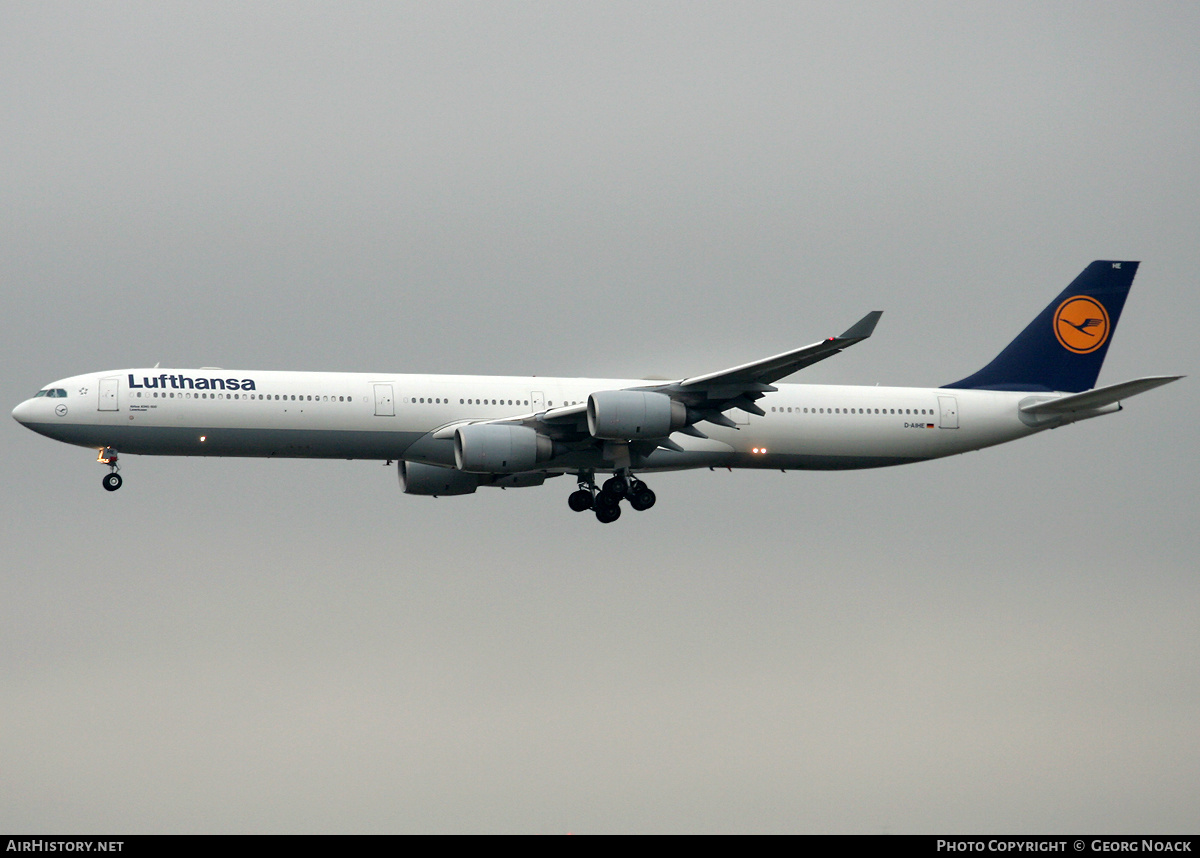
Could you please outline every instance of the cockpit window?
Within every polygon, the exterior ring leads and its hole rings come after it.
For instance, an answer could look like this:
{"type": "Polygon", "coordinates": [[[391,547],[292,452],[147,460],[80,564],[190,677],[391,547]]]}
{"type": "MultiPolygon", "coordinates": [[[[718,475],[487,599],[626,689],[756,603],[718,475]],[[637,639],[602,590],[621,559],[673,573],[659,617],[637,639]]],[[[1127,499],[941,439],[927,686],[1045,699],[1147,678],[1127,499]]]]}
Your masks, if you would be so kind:
{"type": "Polygon", "coordinates": [[[34,398],[38,398],[47,396],[50,392],[50,390],[42,389],[44,390],[40,390],[36,393],[34,398]]]}
{"type": "Polygon", "coordinates": [[[44,389],[37,392],[34,398],[44,397],[53,398],[67,398],[67,393],[65,389],[44,389]]]}

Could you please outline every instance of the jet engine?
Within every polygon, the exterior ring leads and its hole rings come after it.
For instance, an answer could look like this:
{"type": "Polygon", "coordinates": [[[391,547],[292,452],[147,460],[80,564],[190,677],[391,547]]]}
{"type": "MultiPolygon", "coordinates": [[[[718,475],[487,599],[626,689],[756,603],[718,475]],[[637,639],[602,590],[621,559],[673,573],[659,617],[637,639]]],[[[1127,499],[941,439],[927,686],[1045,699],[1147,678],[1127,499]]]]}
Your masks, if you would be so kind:
{"type": "Polygon", "coordinates": [[[609,440],[626,440],[662,438],[687,424],[687,410],[685,405],[672,399],[665,394],[646,391],[621,390],[595,392],[588,397],[587,420],[590,434],[598,439],[609,440]]]}
{"type": "Polygon", "coordinates": [[[470,424],[456,429],[454,436],[454,450],[456,465],[460,471],[477,474],[515,473],[535,469],[537,464],[553,458],[553,441],[528,427],[508,424],[470,424]]]}
{"type": "Polygon", "coordinates": [[[399,477],[404,494],[429,496],[470,494],[475,492],[479,484],[479,477],[450,468],[412,462],[399,461],[398,465],[399,477]]]}

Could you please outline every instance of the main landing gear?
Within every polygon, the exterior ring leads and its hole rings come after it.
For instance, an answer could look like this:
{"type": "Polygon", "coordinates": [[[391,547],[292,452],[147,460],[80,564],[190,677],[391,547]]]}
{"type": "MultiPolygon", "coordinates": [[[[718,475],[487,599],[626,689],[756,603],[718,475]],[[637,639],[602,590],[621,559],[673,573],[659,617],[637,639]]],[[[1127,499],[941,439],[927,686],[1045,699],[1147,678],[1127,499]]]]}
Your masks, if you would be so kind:
{"type": "Polygon", "coordinates": [[[116,450],[112,448],[104,448],[99,453],[97,461],[103,464],[108,465],[110,469],[110,473],[104,476],[102,483],[104,489],[110,492],[118,490],[123,485],[123,478],[118,474],[119,468],[117,464],[118,458],[118,454],[116,450]]]}
{"type": "Polygon", "coordinates": [[[603,487],[597,492],[593,473],[581,474],[578,489],[569,496],[568,505],[573,511],[582,512],[590,509],[594,511],[598,521],[606,524],[617,520],[621,514],[620,501],[625,498],[634,510],[643,511],[653,506],[656,500],[655,493],[643,482],[635,478],[626,469],[604,482],[603,487]]]}

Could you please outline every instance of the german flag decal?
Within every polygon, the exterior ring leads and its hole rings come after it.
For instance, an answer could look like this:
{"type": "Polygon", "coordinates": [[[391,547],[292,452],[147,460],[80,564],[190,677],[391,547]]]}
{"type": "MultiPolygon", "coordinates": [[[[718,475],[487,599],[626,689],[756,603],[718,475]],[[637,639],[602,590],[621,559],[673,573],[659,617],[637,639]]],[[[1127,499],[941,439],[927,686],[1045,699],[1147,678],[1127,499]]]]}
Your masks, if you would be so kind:
{"type": "Polygon", "coordinates": [[[1078,295],[1066,299],[1058,307],[1053,317],[1053,326],[1055,335],[1062,346],[1069,351],[1078,354],[1087,354],[1093,352],[1103,346],[1109,336],[1110,326],[1108,313],[1102,304],[1094,298],[1084,295],[1078,295]]]}

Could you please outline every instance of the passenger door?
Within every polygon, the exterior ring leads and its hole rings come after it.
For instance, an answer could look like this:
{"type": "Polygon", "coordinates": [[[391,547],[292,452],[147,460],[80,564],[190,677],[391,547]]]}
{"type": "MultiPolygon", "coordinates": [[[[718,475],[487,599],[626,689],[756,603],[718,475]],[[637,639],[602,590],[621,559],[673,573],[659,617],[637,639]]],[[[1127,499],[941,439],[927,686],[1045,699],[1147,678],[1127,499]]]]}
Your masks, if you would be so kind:
{"type": "Polygon", "coordinates": [[[373,385],[374,389],[375,405],[375,416],[395,416],[394,402],[392,384],[377,384],[373,385]]]}
{"type": "Polygon", "coordinates": [[[109,377],[99,379],[99,392],[98,411],[118,411],[118,397],[119,377],[109,377]]]}
{"type": "Polygon", "coordinates": [[[959,424],[957,406],[957,401],[955,396],[938,396],[940,415],[940,428],[955,429],[959,428],[959,424]]]}

